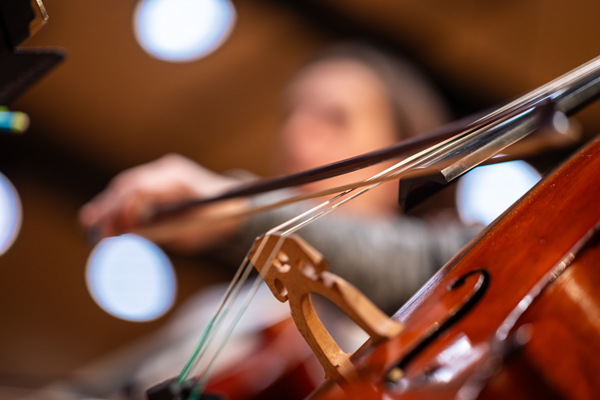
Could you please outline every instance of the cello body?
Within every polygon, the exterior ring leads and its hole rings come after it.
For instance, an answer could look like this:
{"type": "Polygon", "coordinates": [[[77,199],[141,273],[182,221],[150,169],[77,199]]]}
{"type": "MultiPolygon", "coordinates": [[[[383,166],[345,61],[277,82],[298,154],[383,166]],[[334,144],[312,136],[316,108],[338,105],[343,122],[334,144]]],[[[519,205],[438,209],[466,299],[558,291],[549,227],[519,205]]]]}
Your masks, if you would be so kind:
{"type": "Polygon", "coordinates": [[[311,395],[309,399],[443,399],[550,398],[591,399],[600,396],[600,176],[600,137],[596,139],[543,180],[470,243],[435,275],[393,318],[404,324],[403,330],[393,338],[376,345],[368,342],[352,356],[353,374],[333,376],[311,395]]]}

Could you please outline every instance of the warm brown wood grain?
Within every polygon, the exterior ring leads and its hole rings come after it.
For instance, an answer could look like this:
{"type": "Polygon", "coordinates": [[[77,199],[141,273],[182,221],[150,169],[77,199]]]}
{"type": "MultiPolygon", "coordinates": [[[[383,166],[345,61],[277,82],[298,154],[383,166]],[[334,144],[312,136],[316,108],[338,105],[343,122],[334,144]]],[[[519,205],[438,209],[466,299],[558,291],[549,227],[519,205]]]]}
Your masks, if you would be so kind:
{"type": "Polygon", "coordinates": [[[600,242],[597,236],[592,245],[576,259],[570,267],[556,280],[523,317],[523,324],[531,324],[532,330],[531,340],[524,348],[524,353],[552,386],[567,398],[586,399],[597,398],[600,391],[600,380],[597,375],[600,370],[600,293],[600,242]]]}
{"type": "Polygon", "coordinates": [[[354,383],[335,383],[330,381],[312,395],[311,399],[366,398],[455,398],[462,387],[461,398],[496,398],[498,394],[493,387],[515,388],[514,398],[527,398],[529,391],[550,393],[576,399],[592,398],[598,393],[600,364],[597,356],[600,352],[600,283],[600,251],[595,230],[600,220],[600,139],[597,139],[539,184],[489,228],[483,232],[431,279],[395,316],[405,327],[396,337],[373,348],[364,347],[351,357],[361,379],[354,383]],[[389,371],[421,341],[436,322],[443,321],[460,297],[447,287],[469,271],[484,269],[490,273],[489,287],[475,306],[402,367],[403,376],[394,383],[385,383],[389,371]],[[497,340],[496,333],[501,325],[524,297],[541,282],[544,289],[516,322],[507,340],[497,340]],[[536,378],[527,380],[532,386],[525,388],[520,384],[510,383],[510,376],[523,376],[519,368],[536,378]],[[551,271],[561,272],[561,261],[567,266],[556,280],[547,285],[543,278],[551,271]],[[527,362],[527,366],[509,367],[516,353],[527,362]],[[518,347],[513,339],[520,336],[518,332],[526,332],[529,340],[522,339],[518,347]]]}
{"type": "Polygon", "coordinates": [[[249,258],[277,299],[282,302],[288,301],[293,319],[298,329],[309,345],[323,367],[326,378],[338,374],[346,378],[354,374],[349,359],[350,355],[344,352],[331,336],[317,315],[310,298],[311,293],[319,294],[329,300],[343,311],[366,332],[374,343],[393,337],[401,330],[402,324],[390,318],[373,304],[368,298],[352,285],[340,277],[327,271],[328,265],[322,255],[298,236],[285,237],[273,234],[263,236],[256,241],[251,251],[249,258]]]}

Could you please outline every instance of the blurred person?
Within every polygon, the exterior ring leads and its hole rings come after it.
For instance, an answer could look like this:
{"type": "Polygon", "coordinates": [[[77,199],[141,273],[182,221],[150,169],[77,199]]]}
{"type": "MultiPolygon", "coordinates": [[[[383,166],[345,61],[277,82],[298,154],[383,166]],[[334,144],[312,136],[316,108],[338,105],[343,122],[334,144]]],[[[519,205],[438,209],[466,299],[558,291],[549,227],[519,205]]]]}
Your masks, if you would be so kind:
{"type": "MultiPolygon", "coordinates": [[[[332,48],[320,54],[297,73],[287,88],[284,99],[285,117],[280,128],[274,160],[275,173],[288,174],[316,167],[390,145],[400,140],[431,130],[447,121],[447,113],[442,100],[425,78],[408,63],[388,56],[368,46],[357,44],[344,44],[332,48]]],[[[324,254],[332,271],[354,284],[386,312],[392,313],[476,233],[450,218],[423,219],[401,215],[397,203],[397,183],[390,182],[346,204],[337,211],[301,229],[298,234],[324,254]]],[[[169,154],[153,162],[124,171],[113,179],[106,189],[80,210],[80,222],[86,228],[97,228],[102,236],[113,236],[130,231],[143,224],[154,207],[190,199],[213,196],[240,184],[240,179],[215,173],[180,155],[169,154]]],[[[247,250],[256,236],[301,213],[307,206],[294,205],[247,218],[232,219],[208,226],[189,225],[182,229],[169,231],[158,238],[148,237],[167,249],[180,252],[203,252],[225,246],[240,246],[247,250]]],[[[383,169],[381,165],[301,187],[296,191],[315,191],[367,178],[383,169]]],[[[249,200],[240,199],[210,206],[194,212],[203,214],[241,210],[249,205],[268,202],[283,195],[275,192],[249,200]]]]}

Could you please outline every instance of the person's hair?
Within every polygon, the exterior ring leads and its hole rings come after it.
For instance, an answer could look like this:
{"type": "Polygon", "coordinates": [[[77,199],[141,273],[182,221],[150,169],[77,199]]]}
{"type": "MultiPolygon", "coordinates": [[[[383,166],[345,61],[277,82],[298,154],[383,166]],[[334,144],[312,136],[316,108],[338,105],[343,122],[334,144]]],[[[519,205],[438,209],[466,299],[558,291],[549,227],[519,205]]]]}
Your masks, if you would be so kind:
{"type": "Polygon", "coordinates": [[[329,47],[317,54],[307,65],[308,66],[326,61],[345,60],[362,64],[374,72],[382,82],[386,90],[393,111],[399,138],[404,139],[433,129],[449,121],[449,113],[442,97],[427,78],[417,69],[407,61],[383,52],[371,46],[361,43],[348,42],[329,47]]]}

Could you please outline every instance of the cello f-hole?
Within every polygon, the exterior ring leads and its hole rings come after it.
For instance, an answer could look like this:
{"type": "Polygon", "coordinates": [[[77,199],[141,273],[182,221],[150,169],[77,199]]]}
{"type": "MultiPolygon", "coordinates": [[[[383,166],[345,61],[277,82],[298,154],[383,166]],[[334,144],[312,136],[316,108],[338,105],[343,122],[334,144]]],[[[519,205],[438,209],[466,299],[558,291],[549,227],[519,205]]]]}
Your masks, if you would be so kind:
{"type": "Polygon", "coordinates": [[[458,289],[464,285],[469,277],[475,275],[479,276],[469,296],[464,299],[461,303],[451,309],[443,322],[436,322],[428,329],[426,334],[410,352],[397,364],[387,373],[387,381],[393,383],[403,376],[402,372],[411,360],[415,358],[420,353],[442,333],[454,324],[470,311],[475,306],[485,293],[489,285],[490,279],[490,275],[488,271],[484,269],[476,269],[465,274],[453,281],[447,288],[448,291],[453,291],[458,289]]]}

